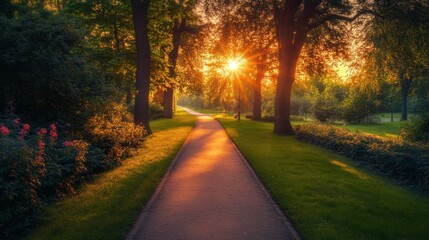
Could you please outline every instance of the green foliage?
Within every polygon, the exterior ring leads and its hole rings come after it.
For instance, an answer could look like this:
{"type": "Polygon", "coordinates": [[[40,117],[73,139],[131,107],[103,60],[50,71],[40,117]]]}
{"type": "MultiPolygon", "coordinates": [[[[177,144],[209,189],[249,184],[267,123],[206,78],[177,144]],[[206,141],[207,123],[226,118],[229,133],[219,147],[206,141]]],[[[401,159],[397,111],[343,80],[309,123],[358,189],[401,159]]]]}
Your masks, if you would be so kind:
{"type": "Polygon", "coordinates": [[[12,119],[10,114],[9,118],[1,120],[0,126],[1,130],[0,137],[0,188],[0,204],[2,207],[0,214],[0,238],[16,238],[17,234],[30,225],[33,221],[34,214],[38,212],[42,200],[56,195],[57,196],[74,191],[74,187],[80,182],[87,170],[86,161],[87,148],[88,143],[78,140],[62,142],[58,140],[58,134],[56,125],[52,124],[49,129],[43,128],[36,128],[33,130],[29,124],[21,124],[19,118],[12,119]]]}
{"type": "Polygon", "coordinates": [[[44,208],[44,213],[35,230],[29,233],[26,239],[48,239],[53,240],[58,239],[101,239],[106,240],[123,239],[139,214],[143,206],[147,203],[174,157],[177,153],[189,134],[195,121],[195,117],[188,114],[181,110],[178,110],[174,119],[162,119],[151,122],[154,133],[146,139],[144,145],[138,149],[135,156],[125,159],[119,167],[99,175],[79,189],[77,193],[54,204],[50,204],[44,208]]]}
{"type": "Polygon", "coordinates": [[[25,113],[35,119],[48,120],[59,118],[65,119],[69,121],[76,117],[86,109],[93,99],[101,96],[106,97],[111,95],[110,86],[100,75],[95,66],[85,60],[84,54],[78,51],[83,38],[82,31],[71,21],[58,15],[53,15],[48,12],[42,11],[25,13],[18,18],[0,18],[0,29],[2,33],[0,37],[0,79],[3,79],[0,83],[3,92],[0,105],[5,106],[5,102],[13,101],[19,113],[25,113]]]}
{"type": "Polygon", "coordinates": [[[322,93],[318,94],[313,103],[311,110],[313,115],[318,121],[323,122],[329,122],[334,121],[341,118],[341,107],[340,100],[337,96],[334,88],[327,88],[322,93]]]}
{"type": "Polygon", "coordinates": [[[403,124],[403,128],[401,132],[401,136],[406,140],[410,141],[419,142],[429,143],[429,115],[427,114],[422,114],[424,115],[417,116],[408,121],[404,123],[403,124]]]}
{"type": "Polygon", "coordinates": [[[300,125],[295,128],[298,139],[324,147],[349,157],[361,165],[397,180],[399,183],[417,188],[424,191],[429,190],[429,148],[426,146],[422,146],[395,139],[389,139],[358,133],[353,133],[337,127],[318,124],[300,125]]]}
{"type": "Polygon", "coordinates": [[[154,102],[151,102],[149,105],[149,111],[150,119],[154,120],[155,119],[162,118],[163,116],[163,107],[160,105],[154,102]]]}
{"type": "Polygon", "coordinates": [[[85,126],[88,139],[97,147],[103,150],[103,151],[111,161],[111,165],[117,165],[121,159],[130,155],[132,149],[137,148],[141,143],[146,132],[142,126],[135,125],[133,121],[133,117],[126,107],[123,104],[111,102],[106,108],[102,109],[88,120],[85,126]]]}
{"type": "Polygon", "coordinates": [[[371,92],[365,91],[353,90],[348,97],[343,103],[343,118],[346,122],[351,123],[373,123],[381,121],[374,115],[379,108],[379,102],[371,92]]]}
{"type": "Polygon", "coordinates": [[[111,109],[104,109],[103,114],[97,114],[89,119],[86,126],[89,143],[82,140],[66,140],[62,137],[70,134],[65,126],[57,130],[57,125],[53,124],[48,128],[35,128],[27,124],[21,124],[19,118],[13,114],[7,115],[0,123],[0,183],[0,201],[2,208],[0,215],[0,237],[14,238],[20,232],[31,225],[35,215],[38,211],[42,202],[76,192],[76,187],[93,174],[109,169],[119,164],[124,157],[129,156],[132,151],[141,145],[145,131],[143,127],[134,125],[131,114],[123,104],[110,104],[111,109]]]}
{"type": "Polygon", "coordinates": [[[17,232],[31,224],[29,216],[33,215],[39,207],[39,198],[37,191],[40,185],[41,174],[45,169],[39,164],[33,164],[34,161],[35,149],[26,142],[20,141],[14,138],[0,136],[0,189],[1,193],[0,202],[1,207],[0,216],[0,238],[13,238],[17,232]]]}
{"type": "Polygon", "coordinates": [[[121,97],[131,94],[131,89],[133,89],[133,84],[135,80],[135,67],[136,51],[134,45],[133,28],[130,1],[117,1],[103,0],[99,1],[68,1],[63,14],[68,17],[79,19],[83,28],[86,33],[86,41],[84,46],[84,50],[91,63],[96,63],[98,68],[101,69],[100,74],[105,77],[108,82],[114,84],[121,97]]]}
{"type": "Polygon", "coordinates": [[[300,96],[292,95],[291,100],[291,114],[294,115],[304,115],[310,108],[310,106],[311,104],[309,99],[303,96],[300,96]]]}

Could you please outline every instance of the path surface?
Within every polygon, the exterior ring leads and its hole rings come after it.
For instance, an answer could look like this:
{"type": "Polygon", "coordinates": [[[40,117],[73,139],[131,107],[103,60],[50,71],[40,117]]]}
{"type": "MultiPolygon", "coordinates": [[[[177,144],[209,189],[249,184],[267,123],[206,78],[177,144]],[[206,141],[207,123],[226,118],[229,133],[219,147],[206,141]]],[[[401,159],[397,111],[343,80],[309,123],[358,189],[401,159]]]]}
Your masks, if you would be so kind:
{"type": "Polygon", "coordinates": [[[221,240],[256,239],[298,239],[296,232],[287,220],[270,199],[255,176],[218,122],[211,117],[202,115],[190,110],[185,109],[192,114],[197,115],[196,125],[187,142],[178,156],[171,170],[129,234],[127,239],[155,239],[159,240],[172,239],[195,240],[199,239],[204,240],[217,239],[221,240]]]}

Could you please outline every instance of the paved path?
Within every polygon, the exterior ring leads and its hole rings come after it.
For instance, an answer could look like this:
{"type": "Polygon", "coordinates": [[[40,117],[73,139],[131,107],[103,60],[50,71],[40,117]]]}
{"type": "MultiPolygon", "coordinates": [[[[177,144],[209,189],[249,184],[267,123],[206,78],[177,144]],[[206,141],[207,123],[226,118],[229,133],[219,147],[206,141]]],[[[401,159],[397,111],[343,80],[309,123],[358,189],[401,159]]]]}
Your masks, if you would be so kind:
{"type": "Polygon", "coordinates": [[[255,176],[218,122],[211,117],[202,115],[190,110],[190,113],[197,115],[196,126],[177,158],[172,168],[139,218],[127,239],[148,239],[159,240],[172,239],[195,240],[209,240],[213,239],[226,240],[251,239],[267,239],[271,240],[280,239],[298,239],[298,234],[268,196],[255,176]]]}

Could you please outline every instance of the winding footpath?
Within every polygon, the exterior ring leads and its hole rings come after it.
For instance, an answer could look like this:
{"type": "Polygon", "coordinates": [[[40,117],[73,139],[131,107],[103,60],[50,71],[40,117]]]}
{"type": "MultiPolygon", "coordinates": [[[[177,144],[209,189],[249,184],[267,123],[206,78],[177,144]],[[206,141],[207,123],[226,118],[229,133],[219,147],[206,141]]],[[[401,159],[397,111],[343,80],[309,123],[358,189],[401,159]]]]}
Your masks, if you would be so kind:
{"type": "Polygon", "coordinates": [[[267,239],[271,240],[280,239],[299,239],[299,235],[287,219],[271,199],[265,189],[219,123],[210,116],[203,115],[188,109],[184,109],[190,113],[198,116],[196,125],[184,146],[177,156],[164,179],[129,233],[126,239],[142,239],[165,240],[169,239],[198,240],[210,240],[267,239]]]}

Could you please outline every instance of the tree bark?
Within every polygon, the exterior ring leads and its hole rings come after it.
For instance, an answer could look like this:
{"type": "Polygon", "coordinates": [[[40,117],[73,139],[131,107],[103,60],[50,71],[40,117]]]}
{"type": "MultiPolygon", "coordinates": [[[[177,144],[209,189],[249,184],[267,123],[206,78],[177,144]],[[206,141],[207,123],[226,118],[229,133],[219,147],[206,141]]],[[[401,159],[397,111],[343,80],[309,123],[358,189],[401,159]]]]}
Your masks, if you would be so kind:
{"type": "Polygon", "coordinates": [[[402,74],[400,77],[401,92],[402,98],[402,106],[401,117],[401,121],[405,121],[408,120],[408,115],[407,100],[408,96],[411,86],[412,82],[412,78],[407,78],[402,74]]]}
{"type": "Polygon", "coordinates": [[[150,74],[150,48],[148,34],[148,21],[147,16],[148,14],[149,0],[131,0],[132,6],[132,11],[135,34],[136,47],[137,53],[136,87],[137,91],[135,99],[135,110],[134,121],[136,125],[143,125],[148,134],[152,133],[149,123],[150,118],[149,115],[149,96],[150,74]]]}
{"type": "Polygon", "coordinates": [[[169,87],[165,92],[164,90],[163,107],[163,116],[166,118],[173,118],[173,113],[174,105],[173,107],[174,99],[174,89],[173,87],[169,87]]]}
{"type": "Polygon", "coordinates": [[[290,111],[291,113],[290,105],[292,86],[295,79],[296,64],[292,63],[291,56],[287,53],[287,49],[283,48],[284,49],[280,49],[279,65],[279,72],[276,89],[275,106],[274,131],[275,134],[286,135],[294,135],[294,131],[291,124],[290,119],[290,111]]]}
{"type": "Polygon", "coordinates": [[[276,24],[276,33],[279,46],[279,60],[278,77],[276,89],[274,127],[274,133],[282,135],[295,135],[290,120],[290,104],[292,87],[295,77],[297,63],[305,41],[308,31],[309,20],[316,12],[316,8],[321,2],[315,3],[309,1],[305,1],[305,5],[300,17],[296,18],[295,16],[299,10],[301,1],[284,1],[284,6],[280,9],[274,1],[274,12],[276,24]]]}

